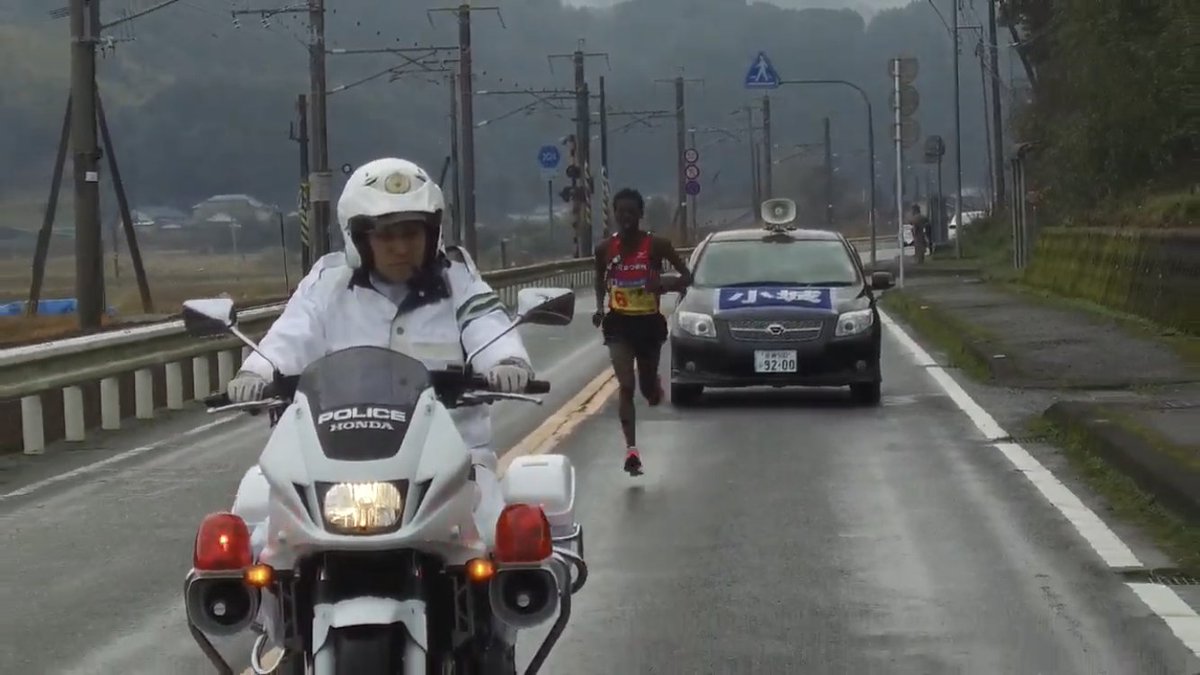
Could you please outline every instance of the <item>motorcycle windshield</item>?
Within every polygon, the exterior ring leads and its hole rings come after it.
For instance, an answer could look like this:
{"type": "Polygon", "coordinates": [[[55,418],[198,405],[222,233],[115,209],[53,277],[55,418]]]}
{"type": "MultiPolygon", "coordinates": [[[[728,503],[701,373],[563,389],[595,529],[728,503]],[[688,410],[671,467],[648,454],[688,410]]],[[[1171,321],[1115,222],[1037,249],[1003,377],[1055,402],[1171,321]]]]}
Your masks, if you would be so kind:
{"type": "Polygon", "coordinates": [[[318,437],[325,456],[338,461],[369,461],[390,458],[399,451],[419,397],[430,384],[430,374],[422,362],[402,353],[379,347],[355,347],[332,353],[312,363],[299,378],[296,390],[305,396],[316,424],[318,437]]]}

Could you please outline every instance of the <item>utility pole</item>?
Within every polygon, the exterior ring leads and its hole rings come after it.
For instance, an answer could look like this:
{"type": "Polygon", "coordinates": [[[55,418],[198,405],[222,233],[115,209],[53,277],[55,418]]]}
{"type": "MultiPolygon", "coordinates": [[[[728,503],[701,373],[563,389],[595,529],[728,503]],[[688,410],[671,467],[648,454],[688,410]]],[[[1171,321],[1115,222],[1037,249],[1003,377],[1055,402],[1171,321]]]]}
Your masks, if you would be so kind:
{"type": "Polygon", "coordinates": [[[316,243],[313,258],[318,258],[331,251],[330,225],[332,178],[329,166],[326,93],[325,0],[309,0],[310,54],[310,77],[312,104],[311,116],[314,142],[312,146],[312,173],[309,180],[316,243]]]}
{"type": "Polygon", "coordinates": [[[988,0],[989,44],[988,56],[990,63],[992,116],[993,120],[992,128],[994,150],[993,157],[994,167],[996,204],[1003,204],[1006,196],[1005,183],[1003,140],[1003,118],[1000,91],[1000,80],[998,58],[996,5],[998,0],[988,0]]]}
{"type": "Polygon", "coordinates": [[[762,101],[763,131],[763,139],[765,160],[763,180],[764,198],[769,199],[773,198],[773,170],[770,98],[768,94],[764,94],[762,101]]]}
{"type": "Polygon", "coordinates": [[[71,0],[70,15],[72,41],[71,50],[71,141],[74,175],[74,205],[76,276],[75,281],[80,329],[87,330],[99,329],[104,311],[104,277],[99,192],[99,152],[96,124],[96,61],[95,48],[100,36],[100,0],[71,0]]]}
{"type": "Polygon", "coordinates": [[[449,107],[451,158],[453,170],[451,191],[453,207],[451,213],[451,224],[452,240],[455,245],[463,245],[461,183],[462,175],[459,136],[459,127],[457,77],[452,71],[449,75],[449,90],[450,98],[449,107]]]}
{"type": "Polygon", "coordinates": [[[686,189],[687,180],[685,174],[686,167],[687,133],[685,87],[687,82],[704,82],[699,78],[688,78],[680,75],[670,80],[656,80],[660,82],[670,82],[674,83],[677,153],[676,161],[677,171],[677,204],[678,212],[677,237],[676,246],[684,246],[688,240],[688,207],[686,189]]]}
{"type": "Polygon", "coordinates": [[[303,273],[307,274],[313,264],[310,222],[309,217],[310,200],[309,183],[309,162],[308,103],[306,94],[299,94],[297,104],[297,111],[298,119],[296,125],[290,130],[289,138],[299,144],[300,199],[299,212],[300,223],[301,263],[303,273]]]}
{"type": "Polygon", "coordinates": [[[827,226],[832,228],[834,220],[834,181],[833,162],[831,142],[831,131],[830,118],[826,116],[823,120],[824,132],[824,158],[825,180],[826,222],[827,226]]]}
{"type": "MultiPolygon", "coordinates": [[[[955,222],[961,232],[962,194],[962,152],[960,84],[959,13],[958,1],[953,1],[952,6],[952,26],[954,94],[956,170],[956,204],[955,208],[956,216],[955,222]]],[[[961,236],[955,236],[955,242],[956,258],[962,258],[961,236]]]]}
{"type": "Polygon", "coordinates": [[[599,81],[599,103],[601,158],[601,166],[606,175],[608,170],[608,129],[607,118],[608,114],[607,107],[605,80],[605,76],[600,76],[599,81]]]}
{"type": "Polygon", "coordinates": [[[586,255],[594,241],[592,229],[592,198],[593,184],[590,163],[590,125],[591,111],[590,96],[586,80],[585,66],[587,57],[603,57],[610,68],[609,55],[604,52],[584,52],[584,40],[580,39],[576,50],[570,54],[553,54],[548,56],[548,61],[553,72],[553,60],[557,58],[570,58],[573,64],[574,86],[576,108],[574,116],[577,160],[581,172],[580,181],[583,188],[574,192],[576,221],[574,225],[578,244],[577,254],[586,255]]]}
{"type": "MultiPolygon", "coordinates": [[[[131,21],[169,6],[179,0],[166,0],[106,24],[101,24],[99,0],[71,0],[68,8],[51,12],[54,18],[69,17],[71,40],[71,80],[47,206],[34,253],[27,316],[37,315],[52,231],[68,148],[73,156],[75,199],[75,261],[79,327],[86,332],[100,327],[106,304],[103,262],[103,243],[99,197],[99,160],[106,154],[144,311],[153,312],[148,284],[113,146],[96,80],[96,45],[100,44],[103,31],[131,21]],[[97,126],[105,149],[101,152],[97,136],[97,126]]],[[[106,45],[125,39],[107,39],[106,45]]]]}
{"type": "Polygon", "coordinates": [[[471,12],[476,11],[496,11],[503,27],[504,21],[498,7],[475,7],[465,2],[454,8],[448,8],[428,10],[429,17],[434,12],[452,12],[457,16],[458,29],[459,71],[457,75],[459,89],[460,135],[458,140],[461,156],[461,207],[460,212],[464,247],[472,258],[478,258],[476,226],[476,175],[474,133],[475,128],[473,100],[473,59],[471,25],[471,12]]]}
{"type": "Polygon", "coordinates": [[[459,65],[458,82],[461,89],[459,96],[462,129],[459,141],[462,161],[461,209],[463,244],[472,258],[477,260],[478,252],[476,225],[476,213],[474,125],[474,116],[472,86],[473,82],[473,63],[471,27],[471,6],[464,2],[458,7],[459,65]]]}
{"type": "Polygon", "coordinates": [[[590,162],[590,124],[591,110],[588,87],[585,75],[585,59],[583,51],[579,50],[574,53],[574,73],[576,97],[576,108],[575,117],[578,160],[582,173],[581,177],[582,189],[576,193],[576,198],[580,200],[580,207],[577,211],[580,217],[578,224],[579,240],[584,243],[581,257],[589,250],[594,241],[592,223],[593,219],[592,200],[593,185],[590,162]]]}
{"type": "Polygon", "coordinates": [[[684,77],[680,76],[675,79],[676,120],[677,128],[677,160],[678,174],[679,234],[677,245],[683,246],[688,240],[687,233],[688,211],[685,188],[686,180],[685,174],[686,130],[685,83],[684,77]]]}

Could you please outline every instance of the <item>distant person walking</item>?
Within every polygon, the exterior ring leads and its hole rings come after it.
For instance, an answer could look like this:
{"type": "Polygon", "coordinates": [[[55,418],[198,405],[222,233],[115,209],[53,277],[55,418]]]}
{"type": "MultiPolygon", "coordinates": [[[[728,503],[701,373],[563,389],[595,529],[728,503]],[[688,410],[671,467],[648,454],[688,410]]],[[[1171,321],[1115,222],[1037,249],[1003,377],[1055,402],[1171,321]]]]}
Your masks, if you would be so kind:
{"type": "Polygon", "coordinates": [[[911,215],[908,222],[912,228],[913,236],[913,244],[917,262],[923,263],[930,239],[929,234],[929,219],[922,213],[919,204],[913,204],[911,215]]]}

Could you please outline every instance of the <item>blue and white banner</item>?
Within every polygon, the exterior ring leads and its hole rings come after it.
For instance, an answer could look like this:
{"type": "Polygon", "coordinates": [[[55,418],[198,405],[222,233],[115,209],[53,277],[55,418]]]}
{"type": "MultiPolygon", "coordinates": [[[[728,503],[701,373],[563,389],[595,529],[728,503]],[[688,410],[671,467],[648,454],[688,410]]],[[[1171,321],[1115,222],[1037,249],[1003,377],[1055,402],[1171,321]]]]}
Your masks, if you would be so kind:
{"type": "Polygon", "coordinates": [[[831,310],[833,305],[832,300],[832,290],[828,288],[794,287],[736,287],[732,288],[719,288],[717,296],[717,311],[753,307],[789,307],[831,310]]]}

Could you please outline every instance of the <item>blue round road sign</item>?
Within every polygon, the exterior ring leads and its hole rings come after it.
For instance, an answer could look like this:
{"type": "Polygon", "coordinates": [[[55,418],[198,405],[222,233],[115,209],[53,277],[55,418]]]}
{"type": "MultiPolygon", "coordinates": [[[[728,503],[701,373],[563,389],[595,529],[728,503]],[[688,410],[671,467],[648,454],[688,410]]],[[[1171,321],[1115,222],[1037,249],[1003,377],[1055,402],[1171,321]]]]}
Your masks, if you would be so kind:
{"type": "Polygon", "coordinates": [[[542,169],[552,169],[556,168],[561,160],[561,153],[557,146],[553,145],[546,145],[541,147],[538,153],[538,162],[542,169]]]}
{"type": "Polygon", "coordinates": [[[701,190],[701,186],[699,182],[694,180],[688,180],[685,185],[685,191],[687,195],[695,196],[699,194],[701,190]]]}

